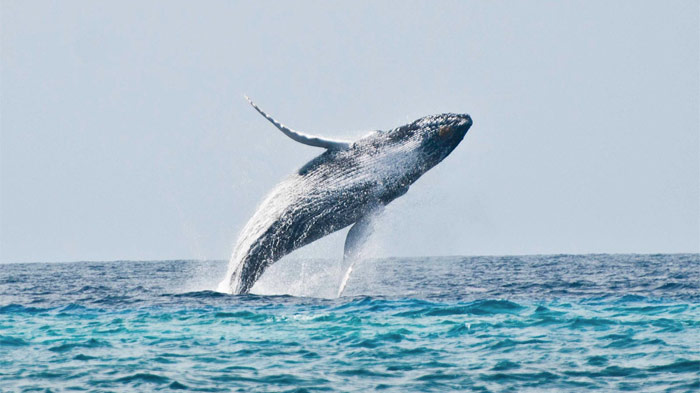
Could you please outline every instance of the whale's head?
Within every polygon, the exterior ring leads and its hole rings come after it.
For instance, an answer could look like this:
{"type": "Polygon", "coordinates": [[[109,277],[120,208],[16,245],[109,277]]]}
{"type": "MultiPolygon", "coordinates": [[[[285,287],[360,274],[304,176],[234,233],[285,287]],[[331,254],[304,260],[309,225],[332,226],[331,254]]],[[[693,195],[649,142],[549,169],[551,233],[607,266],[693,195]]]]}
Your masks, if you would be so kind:
{"type": "Polygon", "coordinates": [[[472,120],[470,116],[466,114],[455,114],[449,113],[439,115],[426,117],[418,121],[423,140],[422,146],[425,153],[434,165],[440,162],[451,153],[462,140],[472,125],[472,120]]]}
{"type": "Polygon", "coordinates": [[[410,151],[416,158],[418,165],[418,176],[436,165],[449,155],[462,140],[472,125],[472,118],[466,114],[445,113],[445,114],[426,116],[411,123],[386,132],[386,136],[390,143],[400,146],[406,151],[410,151]]]}

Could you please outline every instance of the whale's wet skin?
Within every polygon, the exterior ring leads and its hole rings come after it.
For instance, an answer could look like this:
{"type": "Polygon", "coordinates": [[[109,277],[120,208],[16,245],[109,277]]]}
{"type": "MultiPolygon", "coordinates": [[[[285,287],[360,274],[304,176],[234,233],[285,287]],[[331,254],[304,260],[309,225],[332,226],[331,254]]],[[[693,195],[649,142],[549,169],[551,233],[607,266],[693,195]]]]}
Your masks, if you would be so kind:
{"type": "MultiPolygon", "coordinates": [[[[584,391],[697,392],[700,386],[700,255],[616,255],[500,257],[450,257],[371,259],[359,261],[342,298],[323,299],[309,297],[246,295],[234,296],[211,291],[227,267],[226,261],[206,262],[178,261],[0,265],[0,392],[58,392],[79,391],[116,392],[185,391],[214,392],[435,392],[458,391],[493,392],[579,392],[584,391]]],[[[323,289],[323,276],[315,284],[298,271],[322,274],[339,260],[293,260],[283,260],[266,270],[265,276],[279,274],[295,281],[266,293],[297,293],[310,296],[323,289]]],[[[268,277],[277,284],[280,277],[268,277]]]]}
{"type": "Polygon", "coordinates": [[[350,225],[355,224],[348,235],[344,254],[351,260],[371,231],[371,221],[384,206],[408,191],[409,186],[423,174],[444,159],[462,140],[472,124],[471,117],[463,114],[447,114],[428,116],[406,125],[389,131],[376,131],[353,143],[333,140],[301,134],[282,125],[251,103],[258,111],[291,138],[302,143],[327,149],[324,153],[308,163],[277,186],[260,205],[239,236],[226,277],[219,287],[221,291],[232,293],[247,293],[266,268],[294,250],[350,225]]]}

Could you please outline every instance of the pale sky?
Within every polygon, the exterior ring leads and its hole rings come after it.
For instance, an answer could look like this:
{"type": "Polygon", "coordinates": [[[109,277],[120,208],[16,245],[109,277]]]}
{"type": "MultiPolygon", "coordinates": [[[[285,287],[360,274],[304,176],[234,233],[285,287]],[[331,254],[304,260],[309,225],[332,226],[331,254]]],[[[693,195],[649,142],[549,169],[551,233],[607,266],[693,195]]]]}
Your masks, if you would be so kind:
{"type": "MultiPolygon", "coordinates": [[[[335,2],[1,1],[0,168],[0,262],[139,259],[228,259],[238,233],[269,189],[323,150],[297,144],[276,130],[244,102],[243,93],[252,97],[262,108],[292,128],[328,136],[357,138],[372,130],[394,128],[425,115],[447,112],[470,113],[475,124],[454,153],[423,177],[381,217],[376,239],[378,255],[491,255],[561,253],[657,253],[700,252],[700,5],[697,1],[377,2],[335,2]]],[[[341,257],[344,231],[301,253],[319,257],[341,257]]]]}

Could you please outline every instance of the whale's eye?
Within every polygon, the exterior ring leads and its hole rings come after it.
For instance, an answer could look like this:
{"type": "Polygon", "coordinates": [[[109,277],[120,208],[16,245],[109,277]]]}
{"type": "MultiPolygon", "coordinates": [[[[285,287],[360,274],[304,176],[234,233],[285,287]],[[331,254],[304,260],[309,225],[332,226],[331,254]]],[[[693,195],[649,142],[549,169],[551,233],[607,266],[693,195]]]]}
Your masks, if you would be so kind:
{"type": "Polygon", "coordinates": [[[452,131],[453,131],[451,126],[441,126],[438,133],[439,137],[444,138],[445,138],[449,137],[452,133],[452,131]]]}

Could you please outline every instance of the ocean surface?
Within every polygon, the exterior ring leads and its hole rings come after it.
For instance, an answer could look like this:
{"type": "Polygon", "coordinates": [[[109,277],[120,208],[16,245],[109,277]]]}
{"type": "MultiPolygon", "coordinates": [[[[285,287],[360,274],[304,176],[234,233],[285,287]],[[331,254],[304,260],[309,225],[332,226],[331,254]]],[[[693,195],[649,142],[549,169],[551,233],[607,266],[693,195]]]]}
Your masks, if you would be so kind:
{"type": "Polygon", "coordinates": [[[357,264],[341,298],[334,297],[343,274],[338,260],[288,260],[274,265],[254,288],[255,294],[235,297],[213,291],[227,270],[225,261],[197,261],[40,263],[0,265],[0,392],[98,391],[105,392],[195,391],[208,392],[327,392],[434,392],[457,391],[499,392],[588,391],[700,392],[700,257],[697,253],[668,255],[562,255],[510,257],[442,257],[371,259],[357,264]]]}

